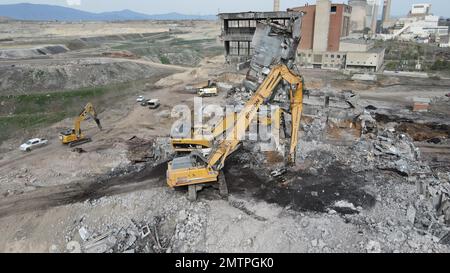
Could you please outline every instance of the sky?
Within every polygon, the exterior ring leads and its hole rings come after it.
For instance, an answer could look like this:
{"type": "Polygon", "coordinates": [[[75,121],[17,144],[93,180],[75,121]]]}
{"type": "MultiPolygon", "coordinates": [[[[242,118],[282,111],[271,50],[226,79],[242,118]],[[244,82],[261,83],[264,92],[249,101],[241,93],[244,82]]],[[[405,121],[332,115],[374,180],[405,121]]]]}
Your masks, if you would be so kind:
{"type": "MultiPolygon", "coordinates": [[[[157,0],[0,0],[0,4],[9,4],[25,2],[39,4],[50,4],[71,7],[87,11],[95,12],[114,11],[126,9],[130,9],[139,12],[150,14],[156,14],[174,12],[199,15],[216,14],[219,12],[260,11],[267,11],[273,9],[273,0],[163,0],[165,1],[157,0]]],[[[407,14],[410,8],[413,3],[432,3],[432,12],[436,15],[450,17],[450,0],[392,0],[392,16],[402,16],[407,14]]],[[[281,6],[282,10],[291,7],[304,5],[305,3],[314,4],[316,0],[281,0],[281,6]]],[[[345,3],[348,1],[340,0],[336,0],[332,3],[345,3]]]]}

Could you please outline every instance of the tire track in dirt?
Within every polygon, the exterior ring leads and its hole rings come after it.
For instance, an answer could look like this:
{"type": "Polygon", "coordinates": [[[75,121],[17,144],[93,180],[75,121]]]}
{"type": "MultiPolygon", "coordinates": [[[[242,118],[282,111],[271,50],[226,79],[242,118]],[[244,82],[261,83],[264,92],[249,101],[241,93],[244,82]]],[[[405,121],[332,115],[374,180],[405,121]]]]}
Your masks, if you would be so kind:
{"type": "Polygon", "coordinates": [[[119,176],[98,178],[92,181],[82,181],[75,183],[42,188],[19,195],[3,198],[0,202],[0,218],[6,217],[12,215],[21,214],[33,211],[44,210],[54,207],[82,202],[89,200],[98,199],[102,197],[115,195],[143,190],[151,188],[165,187],[165,171],[167,168],[167,162],[165,162],[153,167],[149,166],[138,172],[134,172],[119,176]]]}

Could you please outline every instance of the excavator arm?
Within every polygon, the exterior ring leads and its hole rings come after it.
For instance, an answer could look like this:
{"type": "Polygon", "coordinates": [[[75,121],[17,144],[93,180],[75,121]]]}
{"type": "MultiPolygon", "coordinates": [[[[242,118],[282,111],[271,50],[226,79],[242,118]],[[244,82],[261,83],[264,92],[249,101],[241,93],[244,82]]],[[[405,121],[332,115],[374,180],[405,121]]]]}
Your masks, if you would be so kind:
{"type": "Polygon", "coordinates": [[[229,123],[227,115],[227,125],[219,124],[216,134],[228,128],[226,135],[224,140],[220,141],[218,145],[213,147],[212,151],[208,158],[205,158],[195,151],[188,156],[175,158],[168,164],[167,177],[167,183],[171,187],[189,186],[189,191],[195,193],[195,185],[214,182],[219,182],[219,188],[224,185],[221,172],[227,158],[238,146],[245,136],[245,134],[252,121],[256,116],[259,108],[271,98],[279,83],[283,80],[289,84],[291,104],[292,123],[292,134],[290,152],[290,161],[295,160],[295,154],[298,138],[298,129],[301,116],[303,92],[303,82],[301,77],[292,73],[287,66],[282,64],[274,67],[249,101],[245,104],[243,109],[238,113],[235,122],[229,123]],[[227,126],[231,123],[231,127],[227,126]]]}
{"type": "Polygon", "coordinates": [[[293,128],[292,136],[290,152],[290,156],[295,154],[296,147],[298,139],[298,131],[302,108],[303,88],[302,78],[292,73],[286,65],[276,65],[271,71],[267,77],[257,90],[250,100],[245,105],[242,111],[238,114],[236,122],[231,131],[227,134],[226,139],[221,142],[217,148],[211,154],[208,159],[208,166],[218,171],[224,167],[224,163],[229,154],[234,151],[240,142],[244,137],[247,129],[251,122],[255,117],[259,108],[265,101],[269,99],[280,82],[284,80],[290,85],[291,105],[293,128]]]}
{"type": "Polygon", "coordinates": [[[74,125],[75,134],[79,137],[81,134],[81,122],[89,119],[93,119],[96,123],[98,128],[102,131],[102,127],[99,119],[98,119],[96,111],[92,103],[87,103],[83,110],[75,120],[74,125]]]}
{"type": "Polygon", "coordinates": [[[302,82],[300,91],[294,92],[290,89],[290,101],[291,99],[290,107],[292,119],[291,140],[289,153],[288,158],[288,162],[292,164],[295,163],[297,146],[298,142],[298,138],[300,123],[301,118],[303,109],[303,91],[302,93],[303,85],[303,80],[302,82]]]}

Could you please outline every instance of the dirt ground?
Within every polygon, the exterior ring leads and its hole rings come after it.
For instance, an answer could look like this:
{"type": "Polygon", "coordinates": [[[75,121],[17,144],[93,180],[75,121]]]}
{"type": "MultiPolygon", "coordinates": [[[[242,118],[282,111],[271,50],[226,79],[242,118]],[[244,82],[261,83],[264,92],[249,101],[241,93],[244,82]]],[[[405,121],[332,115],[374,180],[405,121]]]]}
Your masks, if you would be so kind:
{"type": "MultiPolygon", "coordinates": [[[[103,128],[101,132],[91,122],[83,123],[84,130],[94,141],[82,146],[84,153],[75,152],[60,143],[57,137],[59,131],[72,125],[72,117],[36,131],[36,137],[46,137],[51,141],[47,146],[29,153],[21,153],[17,148],[22,139],[15,138],[4,141],[0,161],[0,252],[220,252],[440,252],[450,253],[450,246],[444,241],[446,228],[439,228],[439,234],[433,231],[433,223],[427,231],[418,227],[418,221],[411,218],[411,207],[416,207],[418,220],[425,197],[417,193],[417,186],[412,180],[388,168],[382,169],[368,164],[361,170],[357,162],[371,162],[373,154],[362,152],[367,147],[351,146],[338,146],[306,140],[303,133],[299,146],[300,162],[285,175],[285,181],[272,178],[267,173],[272,166],[263,163],[257,168],[260,158],[251,148],[247,147],[228,161],[225,173],[230,192],[229,198],[221,198],[215,190],[208,188],[201,192],[197,202],[188,202],[185,189],[170,190],[166,184],[167,161],[171,156],[167,141],[174,119],[170,116],[174,106],[184,104],[192,107],[196,93],[185,88],[212,79],[234,85],[242,81],[243,75],[231,72],[224,64],[224,56],[203,58],[195,67],[157,64],[145,58],[122,61],[148,64],[155,68],[173,67],[169,76],[141,80],[134,85],[135,91],[119,101],[113,101],[99,113],[103,128]],[[160,155],[152,157],[145,163],[133,164],[130,158],[130,141],[137,138],[165,142],[160,155]],[[154,111],[136,103],[136,95],[160,99],[161,107],[154,111]],[[88,246],[101,236],[123,241],[123,245],[114,242],[106,251],[88,246]],[[146,226],[150,227],[151,236],[147,237],[141,233],[146,226]]],[[[381,109],[396,110],[410,107],[411,98],[418,95],[431,98],[442,97],[449,89],[449,82],[441,81],[438,85],[425,82],[421,86],[407,78],[388,78],[375,83],[353,82],[339,72],[304,70],[303,74],[308,89],[330,88],[351,89],[360,96],[364,106],[371,105],[381,109]]],[[[194,25],[182,37],[186,39],[196,38],[205,28],[212,36],[216,27],[194,25]]],[[[227,92],[220,92],[218,97],[204,98],[204,104],[225,104],[227,92]]],[[[141,23],[132,30],[121,28],[122,33],[144,32],[141,23]]],[[[444,118],[450,106],[446,100],[439,109],[444,118]]],[[[64,30],[64,36],[81,34],[70,27],[64,30]]],[[[100,35],[87,29],[83,35],[100,35]]],[[[419,117],[426,122],[432,118],[424,114],[419,117]]],[[[47,30],[50,36],[62,33],[47,30]]],[[[161,29],[172,27],[164,24],[161,29]]]]}

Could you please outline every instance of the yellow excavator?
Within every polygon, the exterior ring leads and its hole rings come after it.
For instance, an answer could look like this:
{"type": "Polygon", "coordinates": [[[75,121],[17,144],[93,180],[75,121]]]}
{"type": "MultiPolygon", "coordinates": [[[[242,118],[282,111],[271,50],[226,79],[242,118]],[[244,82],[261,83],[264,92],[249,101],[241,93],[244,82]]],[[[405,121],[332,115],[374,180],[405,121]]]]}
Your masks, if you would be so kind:
{"type": "Polygon", "coordinates": [[[95,109],[91,102],[87,104],[79,115],[75,119],[74,124],[74,128],[65,130],[62,133],[61,131],[59,136],[62,144],[66,144],[70,147],[74,147],[86,143],[93,141],[91,138],[87,137],[82,133],[81,126],[81,122],[92,119],[94,120],[100,130],[102,130],[102,127],[100,121],[97,116],[95,109]]]}
{"type": "Polygon", "coordinates": [[[167,182],[170,188],[188,186],[189,200],[195,200],[197,195],[197,191],[204,184],[219,182],[219,190],[221,195],[227,195],[228,191],[222,170],[225,164],[227,157],[237,149],[247,130],[251,122],[256,117],[257,112],[261,105],[268,101],[279,84],[282,80],[289,85],[290,109],[292,117],[291,140],[288,158],[288,162],[293,163],[295,159],[298,140],[298,134],[303,104],[303,82],[302,77],[295,74],[284,64],[280,64],[273,67],[270,72],[251,98],[244,106],[237,116],[236,122],[229,130],[225,139],[220,141],[218,145],[213,147],[212,151],[208,158],[203,157],[200,153],[194,151],[188,156],[174,158],[168,165],[167,176],[167,182]]]}

